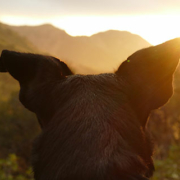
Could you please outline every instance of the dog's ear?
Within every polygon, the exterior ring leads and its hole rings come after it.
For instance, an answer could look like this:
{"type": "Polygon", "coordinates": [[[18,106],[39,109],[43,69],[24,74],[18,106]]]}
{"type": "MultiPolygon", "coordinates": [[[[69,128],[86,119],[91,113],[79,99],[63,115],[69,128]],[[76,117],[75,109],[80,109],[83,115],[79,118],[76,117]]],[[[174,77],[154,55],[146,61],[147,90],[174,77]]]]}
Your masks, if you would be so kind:
{"type": "Polygon", "coordinates": [[[66,76],[72,74],[71,70],[69,69],[65,63],[53,57],[49,56],[45,56],[36,54],[24,53],[15,52],[13,51],[3,50],[1,55],[0,62],[0,72],[8,72],[17,80],[22,84],[27,82],[33,79],[39,70],[42,69],[43,71],[47,71],[45,75],[50,77],[48,78],[61,78],[66,76]],[[47,73],[52,73],[50,74],[47,73]]]}
{"type": "Polygon", "coordinates": [[[173,92],[172,82],[173,78],[173,74],[178,64],[180,56],[180,37],[175,39],[171,40],[159,45],[140,50],[136,52],[129,57],[120,66],[116,73],[126,84],[126,90],[125,90],[128,94],[129,99],[132,105],[140,119],[143,126],[146,124],[147,118],[151,110],[156,109],[165,104],[171,96],[173,92]]]}
{"type": "Polygon", "coordinates": [[[38,117],[39,123],[43,126],[49,122],[55,110],[55,106],[57,101],[56,96],[54,96],[55,90],[58,91],[59,84],[66,80],[66,76],[73,75],[71,71],[65,63],[53,57],[34,54],[25,53],[21,53],[12,51],[4,50],[2,53],[0,60],[0,72],[9,72],[15,79],[19,81],[20,85],[20,89],[19,98],[21,102],[26,108],[35,113],[38,117]]]}

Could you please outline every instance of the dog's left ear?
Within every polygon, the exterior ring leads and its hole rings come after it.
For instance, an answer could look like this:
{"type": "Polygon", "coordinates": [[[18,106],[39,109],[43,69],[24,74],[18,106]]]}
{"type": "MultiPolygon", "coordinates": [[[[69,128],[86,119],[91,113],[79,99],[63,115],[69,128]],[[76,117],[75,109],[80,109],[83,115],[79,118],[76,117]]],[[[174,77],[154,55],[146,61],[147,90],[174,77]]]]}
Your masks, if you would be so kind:
{"type": "Polygon", "coordinates": [[[65,63],[53,57],[49,56],[40,55],[36,54],[22,53],[12,51],[4,50],[2,53],[0,60],[0,72],[9,72],[15,79],[19,81],[20,85],[20,89],[19,98],[22,104],[28,109],[36,114],[41,125],[43,128],[47,124],[53,115],[56,107],[55,108],[56,102],[56,98],[53,94],[59,85],[62,82],[66,80],[66,76],[73,75],[71,71],[65,63]]]}
{"type": "Polygon", "coordinates": [[[21,53],[13,51],[3,50],[0,59],[0,72],[8,72],[17,80],[22,84],[27,82],[31,80],[36,76],[38,71],[44,71],[44,75],[46,79],[49,78],[62,78],[71,74],[73,73],[71,71],[64,62],[62,62],[55,58],[50,56],[46,56],[35,54],[25,53],[21,53]]]}
{"type": "Polygon", "coordinates": [[[122,64],[119,68],[116,73],[125,83],[125,90],[133,107],[137,113],[141,122],[143,126],[145,125],[148,117],[151,110],[156,109],[165,104],[171,96],[173,92],[172,82],[173,80],[173,74],[178,64],[180,56],[180,38],[176,38],[178,39],[171,40],[160,45],[155,46],[140,50],[136,52],[129,57],[122,64]]]}

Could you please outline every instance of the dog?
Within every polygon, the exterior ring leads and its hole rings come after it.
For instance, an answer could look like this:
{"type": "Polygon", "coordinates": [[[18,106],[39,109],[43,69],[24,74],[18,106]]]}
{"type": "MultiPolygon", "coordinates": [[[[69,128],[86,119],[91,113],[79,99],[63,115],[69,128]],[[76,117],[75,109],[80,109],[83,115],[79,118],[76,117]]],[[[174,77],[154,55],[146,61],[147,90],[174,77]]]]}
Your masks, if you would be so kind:
{"type": "Polygon", "coordinates": [[[19,82],[20,86],[19,98],[21,102],[26,108],[35,113],[42,129],[41,133],[35,141],[32,156],[32,163],[35,180],[147,180],[153,175],[154,167],[152,158],[153,152],[153,146],[149,135],[146,129],[147,120],[151,111],[165,105],[173,93],[173,87],[172,85],[173,75],[178,63],[180,56],[180,38],[176,38],[159,45],[150,47],[137,51],[126,59],[119,67],[115,73],[111,73],[95,75],[84,75],[74,74],[71,70],[65,63],[54,57],[42,55],[3,50],[0,59],[0,72],[7,72],[19,82]]]}

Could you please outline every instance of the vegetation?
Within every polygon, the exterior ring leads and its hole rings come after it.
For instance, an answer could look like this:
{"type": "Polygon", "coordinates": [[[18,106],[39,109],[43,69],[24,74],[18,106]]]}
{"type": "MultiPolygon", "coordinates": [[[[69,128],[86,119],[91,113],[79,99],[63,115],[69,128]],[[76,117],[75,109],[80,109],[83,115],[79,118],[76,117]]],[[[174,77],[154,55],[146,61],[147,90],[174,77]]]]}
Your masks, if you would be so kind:
{"type": "Polygon", "coordinates": [[[0,179],[5,180],[32,180],[32,173],[30,170],[30,156],[32,148],[32,143],[34,139],[39,133],[40,129],[36,119],[35,115],[24,108],[21,104],[18,99],[18,95],[17,86],[16,82],[8,76],[6,77],[4,74],[3,78],[10,81],[3,81],[1,77],[0,84],[3,82],[4,86],[0,93],[5,95],[0,97],[0,147],[1,145],[0,154],[0,179]]]}
{"type": "MultiPolygon", "coordinates": [[[[40,130],[38,123],[34,114],[25,109],[18,100],[18,96],[19,86],[17,82],[6,73],[1,73],[0,76],[0,148],[0,180],[32,180],[33,175],[30,166],[30,158],[32,143],[35,137],[39,134],[40,130]]],[[[175,92],[168,104],[153,112],[149,120],[148,128],[153,136],[155,143],[155,152],[154,156],[156,171],[152,180],[176,180],[180,179],[180,109],[179,111],[180,103],[180,68],[178,68],[176,73],[174,82],[175,86],[174,90],[175,92]]],[[[0,25],[0,53],[2,49],[8,49],[29,52],[37,52],[36,48],[23,38],[16,33],[1,24],[0,25]]]]}
{"type": "Polygon", "coordinates": [[[25,171],[23,170],[22,169],[20,165],[19,166],[18,157],[14,154],[9,154],[7,158],[3,159],[0,159],[0,176],[1,180],[33,180],[33,174],[31,168],[26,169],[25,171]]]}
{"type": "Polygon", "coordinates": [[[179,180],[180,178],[180,146],[176,145],[171,145],[169,149],[169,151],[167,157],[163,158],[164,159],[159,159],[155,160],[155,168],[156,170],[152,179],[153,180],[179,180]]]}

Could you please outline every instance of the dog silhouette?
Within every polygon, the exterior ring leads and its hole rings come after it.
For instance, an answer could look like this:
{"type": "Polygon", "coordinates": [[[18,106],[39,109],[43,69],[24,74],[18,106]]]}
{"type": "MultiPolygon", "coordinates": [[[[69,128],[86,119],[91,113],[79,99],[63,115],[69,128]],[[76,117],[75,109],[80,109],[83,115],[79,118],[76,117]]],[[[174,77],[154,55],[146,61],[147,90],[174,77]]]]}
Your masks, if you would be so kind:
{"type": "Polygon", "coordinates": [[[178,64],[180,56],[180,38],[176,38],[159,45],[143,49],[136,52],[129,57],[123,62],[115,73],[111,73],[95,75],[83,75],[73,74],[69,67],[63,62],[54,57],[48,56],[3,50],[0,59],[0,72],[9,72],[15,79],[19,81],[20,87],[19,99],[25,107],[36,114],[42,129],[41,133],[35,141],[32,155],[34,176],[35,180],[147,180],[153,175],[154,167],[152,158],[153,150],[151,139],[146,130],[146,126],[149,115],[151,111],[164,105],[173,94],[173,85],[172,87],[173,74],[178,64]]]}

